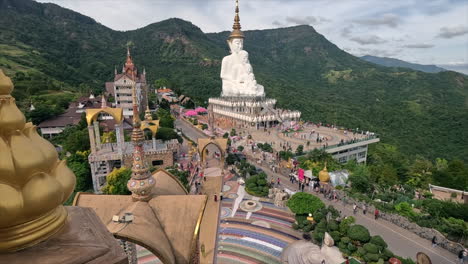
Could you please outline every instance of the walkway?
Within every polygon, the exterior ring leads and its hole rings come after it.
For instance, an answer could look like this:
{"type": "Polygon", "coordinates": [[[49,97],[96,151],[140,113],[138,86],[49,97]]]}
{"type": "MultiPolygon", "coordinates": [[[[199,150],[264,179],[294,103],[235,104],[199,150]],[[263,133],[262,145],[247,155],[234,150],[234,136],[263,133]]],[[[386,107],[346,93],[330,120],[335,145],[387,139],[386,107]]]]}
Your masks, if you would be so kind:
{"type": "MultiPolygon", "coordinates": [[[[353,216],[356,218],[356,223],[363,225],[370,231],[371,235],[380,235],[387,243],[391,251],[398,255],[415,259],[416,253],[423,252],[431,258],[432,263],[443,264],[455,263],[456,256],[443,248],[437,247],[433,248],[430,241],[424,239],[409,231],[384,220],[375,221],[371,212],[363,216],[362,211],[353,216]]],[[[314,192],[308,192],[317,196],[327,205],[331,205],[341,212],[343,216],[353,215],[352,209],[352,205],[343,206],[342,202],[335,202],[324,199],[323,195],[318,195],[314,192]]],[[[298,190],[298,184],[291,184],[288,177],[287,177],[277,173],[273,173],[270,169],[256,164],[259,167],[266,171],[269,176],[274,178],[281,177],[281,186],[293,190],[298,190]]]]}
{"type": "Polygon", "coordinates": [[[212,167],[215,162],[218,163],[214,160],[208,160],[208,167],[203,171],[207,181],[202,181],[202,193],[207,195],[208,198],[200,228],[200,233],[199,242],[200,247],[203,245],[205,249],[205,254],[200,253],[200,264],[210,264],[214,263],[214,259],[216,247],[216,236],[218,227],[220,207],[219,196],[222,186],[221,168],[212,167]],[[218,195],[218,201],[214,202],[214,194],[218,195]]]}
{"type": "Polygon", "coordinates": [[[262,199],[248,195],[245,191],[244,186],[240,186],[236,181],[229,181],[223,186],[224,197],[222,205],[218,247],[217,262],[225,264],[236,263],[258,263],[279,264],[282,251],[288,244],[300,239],[302,234],[292,229],[291,226],[295,220],[293,214],[286,208],[282,208],[276,207],[269,199],[262,199]],[[245,204],[249,201],[256,203],[256,205],[252,210],[246,209],[245,204]]]}

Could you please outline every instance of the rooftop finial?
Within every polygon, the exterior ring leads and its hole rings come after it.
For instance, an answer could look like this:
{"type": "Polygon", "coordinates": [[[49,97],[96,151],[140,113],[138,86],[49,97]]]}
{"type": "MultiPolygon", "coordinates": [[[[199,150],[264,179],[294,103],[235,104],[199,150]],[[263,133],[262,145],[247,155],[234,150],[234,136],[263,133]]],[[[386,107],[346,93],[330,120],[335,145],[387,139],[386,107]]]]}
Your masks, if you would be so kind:
{"type": "Polygon", "coordinates": [[[127,57],[128,57],[132,56],[130,54],[130,50],[128,44],[127,47],[127,57]]]}
{"type": "Polygon", "coordinates": [[[240,38],[244,38],[244,35],[241,29],[239,14],[239,9],[238,0],[236,0],[235,16],[234,19],[233,30],[230,35],[229,38],[229,39],[240,38]]]}
{"type": "Polygon", "coordinates": [[[144,136],[143,132],[140,127],[141,122],[139,118],[138,105],[137,101],[135,81],[135,77],[134,72],[132,76],[133,80],[132,92],[133,110],[133,129],[131,137],[132,142],[134,146],[133,158],[132,165],[132,174],[130,179],[127,184],[127,188],[132,192],[132,196],[134,200],[141,201],[147,201],[151,199],[151,191],[155,183],[154,179],[151,174],[149,170],[149,166],[146,160],[143,146],[144,142],[144,136]]]}
{"type": "Polygon", "coordinates": [[[53,145],[37,134],[36,127],[31,123],[26,123],[25,118],[16,105],[15,100],[11,95],[13,88],[13,83],[0,69],[0,212],[0,253],[10,252],[29,247],[44,241],[59,230],[65,224],[67,217],[67,212],[62,205],[68,198],[73,191],[76,179],[73,173],[66,165],[65,161],[60,161],[53,145]]]}
{"type": "Polygon", "coordinates": [[[102,94],[101,103],[101,108],[105,108],[107,107],[107,103],[106,98],[104,93],[102,94]]]}

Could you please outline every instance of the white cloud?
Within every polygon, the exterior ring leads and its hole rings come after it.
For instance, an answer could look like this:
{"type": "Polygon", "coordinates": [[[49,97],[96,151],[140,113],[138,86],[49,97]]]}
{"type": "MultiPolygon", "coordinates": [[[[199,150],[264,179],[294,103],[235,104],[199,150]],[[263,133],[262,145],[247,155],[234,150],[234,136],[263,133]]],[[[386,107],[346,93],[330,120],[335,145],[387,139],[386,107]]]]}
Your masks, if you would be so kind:
{"type": "Polygon", "coordinates": [[[425,49],[434,47],[436,45],[430,44],[409,44],[401,46],[405,48],[420,49],[425,49]]]}
{"type": "Polygon", "coordinates": [[[387,26],[393,28],[397,27],[400,22],[400,18],[394,14],[384,14],[384,15],[376,17],[354,19],[353,22],[357,24],[362,25],[374,27],[379,26],[387,26]]]}
{"type": "Polygon", "coordinates": [[[461,26],[449,27],[444,27],[440,28],[439,34],[437,36],[441,38],[451,38],[468,34],[468,26],[459,25],[461,26]]]}
{"type": "Polygon", "coordinates": [[[388,42],[378,36],[374,35],[368,35],[366,36],[358,36],[350,38],[350,40],[358,43],[362,45],[376,44],[380,44],[388,42]]]}

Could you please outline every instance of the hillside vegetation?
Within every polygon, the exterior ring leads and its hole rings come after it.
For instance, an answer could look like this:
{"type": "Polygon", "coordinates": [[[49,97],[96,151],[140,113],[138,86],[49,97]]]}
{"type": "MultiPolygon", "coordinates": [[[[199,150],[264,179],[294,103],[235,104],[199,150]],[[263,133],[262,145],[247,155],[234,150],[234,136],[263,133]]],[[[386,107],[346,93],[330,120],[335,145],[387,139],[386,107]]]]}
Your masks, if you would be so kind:
{"type": "MultiPolygon", "coordinates": [[[[351,128],[358,128],[378,133],[384,142],[398,146],[401,151],[409,155],[420,154],[428,158],[468,159],[468,77],[451,71],[432,74],[407,69],[382,67],[366,62],[343,51],[309,26],[297,26],[288,28],[249,31],[245,32],[245,48],[249,53],[258,82],[264,85],[268,96],[277,99],[280,107],[300,110],[306,120],[336,124],[351,128]]],[[[217,96],[221,93],[220,60],[229,53],[226,41],[229,32],[205,34],[197,27],[189,22],[178,19],[165,20],[133,31],[121,32],[110,29],[85,16],[53,4],[42,4],[27,0],[0,0],[0,67],[13,77],[16,85],[15,96],[21,105],[25,106],[39,94],[95,91],[100,92],[104,87],[104,82],[112,79],[115,66],[120,71],[125,58],[126,46],[130,44],[134,61],[141,71],[145,66],[149,82],[162,78],[170,80],[173,88],[190,95],[202,104],[211,96],[217,96]]]]}

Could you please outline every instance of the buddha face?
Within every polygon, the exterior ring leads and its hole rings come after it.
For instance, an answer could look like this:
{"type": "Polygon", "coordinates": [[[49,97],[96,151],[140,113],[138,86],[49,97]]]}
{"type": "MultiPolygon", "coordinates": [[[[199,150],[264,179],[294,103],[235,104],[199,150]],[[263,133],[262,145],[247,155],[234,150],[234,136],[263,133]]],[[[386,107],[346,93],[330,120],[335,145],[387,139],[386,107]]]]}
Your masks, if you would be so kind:
{"type": "Polygon", "coordinates": [[[230,42],[230,48],[232,53],[237,53],[243,49],[243,40],[238,38],[236,38],[231,41],[230,42]]]}

